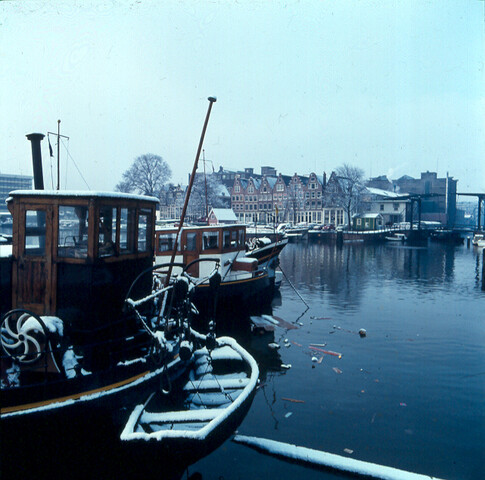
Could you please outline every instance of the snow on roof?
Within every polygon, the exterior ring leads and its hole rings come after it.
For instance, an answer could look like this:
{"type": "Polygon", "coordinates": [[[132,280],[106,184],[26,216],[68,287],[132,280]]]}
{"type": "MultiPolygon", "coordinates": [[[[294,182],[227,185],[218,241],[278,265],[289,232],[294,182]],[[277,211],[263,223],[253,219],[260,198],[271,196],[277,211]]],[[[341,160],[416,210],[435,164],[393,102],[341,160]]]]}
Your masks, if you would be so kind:
{"type": "MultiPolygon", "coordinates": [[[[96,191],[86,191],[64,190],[15,190],[10,192],[9,196],[29,196],[52,197],[71,197],[90,198],[94,197],[103,198],[113,198],[149,201],[158,203],[159,199],[155,197],[149,196],[118,192],[96,191]]],[[[7,199],[8,202],[11,199],[7,199]]]]}
{"type": "Polygon", "coordinates": [[[271,188],[275,188],[274,187],[277,181],[277,177],[273,177],[267,176],[266,179],[271,188]]]}
{"type": "Polygon", "coordinates": [[[353,217],[358,218],[378,218],[383,216],[379,213],[365,213],[363,214],[357,214],[353,215],[353,217]]]}
{"type": "Polygon", "coordinates": [[[237,218],[233,210],[231,209],[216,208],[212,208],[211,212],[216,216],[217,220],[222,221],[237,221],[237,218]]]}
{"type": "Polygon", "coordinates": [[[365,187],[367,192],[373,195],[376,195],[384,197],[391,198],[402,197],[403,194],[398,193],[384,190],[372,187],[365,187]]]}

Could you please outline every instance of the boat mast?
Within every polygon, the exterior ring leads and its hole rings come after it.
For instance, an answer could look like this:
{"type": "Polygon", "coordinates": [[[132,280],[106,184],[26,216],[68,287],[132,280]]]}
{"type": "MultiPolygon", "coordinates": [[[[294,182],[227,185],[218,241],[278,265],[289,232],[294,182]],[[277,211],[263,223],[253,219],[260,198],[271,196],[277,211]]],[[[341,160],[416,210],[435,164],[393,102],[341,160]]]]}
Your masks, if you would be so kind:
{"type": "Polygon", "coordinates": [[[206,166],[205,153],[205,149],[203,149],[203,155],[204,173],[205,189],[205,193],[206,213],[206,220],[207,224],[209,224],[208,213],[208,201],[207,186],[207,182],[205,166],[206,166]]]}
{"type": "Polygon", "coordinates": [[[185,218],[191,192],[194,181],[199,159],[211,111],[213,103],[217,101],[216,97],[208,97],[209,105],[201,135],[198,148],[195,159],[187,190],[179,224],[173,248],[170,264],[165,282],[165,286],[168,286],[170,280],[172,269],[172,265],[174,262],[178,246],[180,234],[185,218]]]}
{"type": "MultiPolygon", "coordinates": [[[[66,139],[69,140],[69,137],[62,135],[60,135],[60,126],[61,120],[59,119],[57,123],[58,123],[57,133],[52,132],[48,132],[48,135],[56,135],[57,137],[57,185],[56,190],[60,190],[60,139],[61,137],[66,139]]],[[[51,155],[52,157],[52,152],[51,155]]]]}

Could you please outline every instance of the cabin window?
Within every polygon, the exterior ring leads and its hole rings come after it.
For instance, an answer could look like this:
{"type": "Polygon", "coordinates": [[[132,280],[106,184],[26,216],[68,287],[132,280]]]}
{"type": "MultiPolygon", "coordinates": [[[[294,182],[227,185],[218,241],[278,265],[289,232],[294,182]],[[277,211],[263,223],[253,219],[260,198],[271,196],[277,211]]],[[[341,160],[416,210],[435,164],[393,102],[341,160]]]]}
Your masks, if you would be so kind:
{"type": "Polygon", "coordinates": [[[163,252],[171,251],[173,250],[175,245],[176,233],[172,233],[168,234],[160,234],[158,238],[158,252],[162,253],[163,252]]]}
{"type": "Polygon", "coordinates": [[[116,208],[110,207],[100,207],[99,214],[99,223],[98,246],[99,256],[102,257],[110,256],[115,254],[116,234],[116,208]]]}
{"type": "Polygon", "coordinates": [[[143,210],[139,213],[138,220],[138,251],[150,251],[152,247],[151,236],[151,230],[152,232],[151,223],[151,212],[148,210],[143,210]]]}
{"type": "Polygon", "coordinates": [[[121,208],[120,213],[120,253],[134,253],[134,242],[135,220],[135,213],[134,209],[121,208]]]}
{"type": "Polygon", "coordinates": [[[223,247],[224,249],[232,247],[231,246],[231,232],[229,231],[224,231],[223,234],[223,247]]]}
{"type": "Polygon", "coordinates": [[[25,248],[24,250],[26,255],[45,255],[46,231],[46,211],[42,210],[26,210],[25,227],[25,248]]]}
{"type": "Polygon", "coordinates": [[[196,242],[197,234],[195,233],[187,233],[186,236],[186,242],[185,249],[188,251],[195,251],[196,249],[196,242]]]}
{"type": "Polygon", "coordinates": [[[88,247],[88,206],[67,206],[59,205],[58,237],[57,256],[65,258],[86,258],[88,247]]]}
{"type": "Polygon", "coordinates": [[[242,229],[238,231],[238,247],[242,247],[244,245],[245,241],[245,233],[242,229]]]}
{"type": "Polygon", "coordinates": [[[220,248],[219,247],[219,233],[220,232],[217,231],[213,232],[204,232],[203,235],[203,250],[214,249],[220,248]]]}

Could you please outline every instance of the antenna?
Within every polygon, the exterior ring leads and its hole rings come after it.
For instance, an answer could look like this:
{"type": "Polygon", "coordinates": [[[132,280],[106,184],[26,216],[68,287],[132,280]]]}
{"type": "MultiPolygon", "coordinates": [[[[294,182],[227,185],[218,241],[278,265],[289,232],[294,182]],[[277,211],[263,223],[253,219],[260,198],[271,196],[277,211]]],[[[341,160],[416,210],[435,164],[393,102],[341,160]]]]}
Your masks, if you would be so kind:
{"type": "Polygon", "coordinates": [[[61,120],[59,119],[57,123],[58,123],[57,133],[49,132],[48,131],[48,135],[56,135],[57,137],[57,185],[56,190],[60,190],[60,137],[65,138],[69,140],[69,137],[62,135],[60,135],[60,126],[61,120]]]}

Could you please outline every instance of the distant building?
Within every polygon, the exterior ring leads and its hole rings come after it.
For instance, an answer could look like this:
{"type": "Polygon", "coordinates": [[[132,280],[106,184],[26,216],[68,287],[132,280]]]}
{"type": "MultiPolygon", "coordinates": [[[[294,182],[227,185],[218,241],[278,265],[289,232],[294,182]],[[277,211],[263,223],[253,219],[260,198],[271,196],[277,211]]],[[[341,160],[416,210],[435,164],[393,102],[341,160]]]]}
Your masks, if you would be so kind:
{"type": "Polygon", "coordinates": [[[237,222],[237,218],[232,209],[214,208],[209,212],[208,225],[223,224],[233,224],[237,222]]]}
{"type": "Polygon", "coordinates": [[[14,190],[31,190],[33,186],[33,177],[29,176],[10,174],[0,174],[0,212],[8,212],[8,210],[5,201],[8,197],[10,192],[14,190]]]}
{"type": "Polygon", "coordinates": [[[362,213],[360,214],[356,214],[352,217],[353,223],[353,229],[358,231],[365,230],[377,230],[383,227],[383,216],[378,213],[362,213]]]}
{"type": "MultiPolygon", "coordinates": [[[[436,172],[427,172],[421,173],[421,179],[415,179],[406,175],[392,182],[398,187],[396,191],[417,195],[424,195],[421,199],[421,219],[427,221],[437,221],[445,225],[452,226],[455,224],[456,216],[456,203],[457,181],[448,175],[443,178],[438,178],[436,172]]],[[[411,220],[407,217],[406,221],[411,220]]]]}
{"type": "Polygon", "coordinates": [[[364,213],[378,213],[382,215],[384,225],[391,225],[405,221],[406,211],[406,207],[409,201],[402,198],[401,195],[394,192],[371,187],[367,186],[362,194],[362,209],[364,213]]]}

